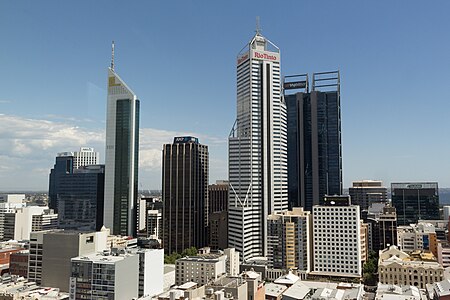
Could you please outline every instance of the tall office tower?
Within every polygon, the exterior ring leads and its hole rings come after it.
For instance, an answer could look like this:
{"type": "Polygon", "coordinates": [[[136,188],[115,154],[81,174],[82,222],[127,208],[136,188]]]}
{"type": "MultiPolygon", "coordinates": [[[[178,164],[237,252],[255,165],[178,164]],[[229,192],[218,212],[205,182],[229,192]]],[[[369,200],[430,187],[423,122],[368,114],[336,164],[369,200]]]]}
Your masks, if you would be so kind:
{"type": "Polygon", "coordinates": [[[201,248],[206,246],[207,240],[208,210],[208,185],[209,163],[208,146],[200,144],[197,138],[189,136],[184,137],[175,137],[173,144],[164,144],[163,149],[162,187],[164,234],[163,246],[166,253],[176,252],[180,253],[184,250],[191,247],[201,248]]]}
{"type": "Polygon", "coordinates": [[[216,184],[212,184],[208,186],[209,200],[209,214],[216,212],[227,211],[228,209],[229,186],[228,181],[216,181],[216,184]]]}
{"type": "Polygon", "coordinates": [[[99,152],[94,152],[94,148],[86,147],[82,147],[81,146],[80,151],[77,151],[73,152],[74,159],[73,163],[75,168],[77,169],[83,166],[94,165],[98,164],[99,160],[99,152]]]}
{"type": "Polygon", "coordinates": [[[313,208],[313,221],[314,243],[313,241],[314,256],[313,275],[344,277],[354,277],[358,278],[362,276],[361,253],[361,244],[360,217],[359,206],[355,205],[351,205],[349,196],[324,196],[323,205],[315,205],[313,208]]]}
{"type": "Polygon", "coordinates": [[[351,197],[352,204],[359,205],[361,211],[367,210],[372,203],[387,202],[387,188],[382,185],[382,181],[372,180],[364,180],[360,181],[352,181],[352,187],[349,188],[349,194],[351,197]]]}
{"type": "Polygon", "coordinates": [[[288,175],[289,197],[291,207],[301,206],[308,211],[312,211],[312,206],[318,205],[325,195],[342,195],[342,160],[341,137],[340,88],[340,78],[339,71],[314,73],[312,80],[312,92],[309,91],[308,75],[300,75],[286,76],[284,83],[284,95],[287,107],[288,139],[288,175]],[[304,91],[297,92],[300,88],[304,91]]]}
{"type": "Polygon", "coordinates": [[[59,179],[64,175],[73,173],[73,152],[65,152],[63,153],[58,153],[58,156],[56,158],[56,162],[53,168],[50,173],[49,178],[49,208],[53,209],[56,212],[58,212],[58,206],[57,199],[59,183],[59,179]]]}
{"type": "Polygon", "coordinates": [[[439,210],[439,197],[438,182],[416,182],[414,183],[391,183],[391,191],[392,205],[396,208],[397,214],[397,221],[398,225],[407,225],[415,223],[419,220],[436,220],[440,219],[439,210]]]}
{"type": "MultiPolygon", "coordinates": [[[[108,82],[106,140],[105,179],[104,224],[107,228],[111,228],[112,234],[121,235],[136,236],[137,226],[136,210],[138,193],[138,165],[139,143],[139,119],[140,103],[136,95],[114,71],[114,60],[112,60],[111,66],[108,70],[108,82]]],[[[113,56],[114,54],[114,43],[113,45],[113,56]]]]}
{"type": "Polygon", "coordinates": [[[270,267],[277,269],[297,269],[301,271],[309,272],[311,267],[312,248],[311,231],[311,213],[300,208],[294,208],[289,211],[279,212],[269,215],[267,219],[268,225],[268,263],[270,267]]]}
{"type": "Polygon", "coordinates": [[[233,247],[242,254],[243,260],[267,255],[267,223],[266,218],[269,214],[288,209],[287,180],[287,140],[286,107],[281,94],[280,67],[280,49],[264,37],[257,31],[255,35],[239,54],[237,58],[237,117],[229,137],[229,181],[230,185],[229,208],[229,247],[233,247]]]}

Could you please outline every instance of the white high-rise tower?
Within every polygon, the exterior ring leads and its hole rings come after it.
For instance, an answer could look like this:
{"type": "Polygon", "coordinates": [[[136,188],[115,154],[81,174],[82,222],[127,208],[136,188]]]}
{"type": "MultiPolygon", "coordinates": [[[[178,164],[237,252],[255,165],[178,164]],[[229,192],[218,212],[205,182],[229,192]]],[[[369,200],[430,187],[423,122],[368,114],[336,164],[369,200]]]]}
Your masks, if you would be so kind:
{"type": "Polygon", "coordinates": [[[257,30],[256,34],[238,55],[237,60],[237,118],[229,137],[229,180],[230,184],[229,203],[229,247],[233,247],[243,254],[244,260],[254,257],[267,255],[267,215],[288,209],[287,170],[287,123],[286,106],[282,98],[280,72],[280,49],[264,37],[257,30]]]}
{"type": "MultiPolygon", "coordinates": [[[[136,213],[138,186],[138,165],[139,143],[139,101],[136,95],[114,71],[114,60],[112,58],[111,66],[108,70],[107,125],[106,129],[105,174],[104,213],[104,225],[111,229],[111,233],[117,235],[122,235],[135,236],[137,227],[136,213]]],[[[114,43],[113,45],[113,57],[114,59],[114,43]]]]}

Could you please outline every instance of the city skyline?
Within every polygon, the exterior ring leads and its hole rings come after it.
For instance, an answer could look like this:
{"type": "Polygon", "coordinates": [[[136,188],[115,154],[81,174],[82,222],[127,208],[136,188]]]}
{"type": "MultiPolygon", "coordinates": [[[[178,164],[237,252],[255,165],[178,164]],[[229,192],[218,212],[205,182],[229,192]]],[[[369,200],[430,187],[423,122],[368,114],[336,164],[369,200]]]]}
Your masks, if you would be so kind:
{"type": "Polygon", "coordinates": [[[108,66],[111,40],[117,40],[116,58],[118,71],[141,97],[141,170],[139,188],[160,189],[162,145],[171,141],[173,136],[195,135],[210,146],[210,182],[227,178],[227,136],[234,122],[235,108],[235,65],[236,47],[245,43],[253,34],[256,16],[260,14],[263,33],[282,49],[282,74],[309,73],[339,69],[342,77],[342,132],[344,188],[348,188],[353,180],[379,179],[388,187],[391,182],[412,181],[438,181],[440,187],[450,187],[450,177],[446,172],[450,165],[444,158],[450,147],[444,136],[450,127],[445,121],[445,113],[449,107],[445,100],[448,93],[449,42],[442,38],[449,23],[444,13],[450,5],[440,1],[435,8],[418,2],[410,4],[406,10],[399,4],[364,4],[316,4],[306,3],[283,5],[272,10],[253,7],[255,3],[224,6],[220,4],[187,5],[172,5],[136,3],[127,6],[127,11],[136,15],[136,21],[115,30],[101,20],[120,17],[120,9],[102,2],[93,3],[83,2],[72,11],[46,3],[15,4],[3,2],[0,6],[0,32],[7,42],[0,49],[2,91],[0,104],[0,190],[47,190],[48,176],[57,152],[72,151],[85,146],[100,150],[101,164],[105,156],[106,87],[104,83],[104,73],[108,66]],[[328,22],[314,24],[314,16],[302,12],[319,11],[328,22]],[[329,24],[336,25],[336,32],[329,31],[329,24]],[[163,19],[171,11],[173,18],[163,19]],[[211,42],[216,38],[220,47],[211,42]],[[280,21],[280,13],[287,16],[280,21]],[[185,17],[190,11],[194,17],[185,17]]]}

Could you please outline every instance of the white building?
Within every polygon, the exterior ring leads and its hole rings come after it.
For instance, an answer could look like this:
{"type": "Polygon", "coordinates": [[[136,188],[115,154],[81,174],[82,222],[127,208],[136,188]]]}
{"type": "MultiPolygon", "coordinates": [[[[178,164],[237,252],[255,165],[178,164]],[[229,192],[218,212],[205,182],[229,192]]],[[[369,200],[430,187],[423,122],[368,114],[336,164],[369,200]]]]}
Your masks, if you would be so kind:
{"type": "Polygon", "coordinates": [[[128,249],[129,253],[136,254],[139,256],[139,286],[138,293],[139,297],[148,296],[153,296],[159,294],[163,292],[164,284],[164,249],[128,249]]]}
{"type": "Polygon", "coordinates": [[[137,217],[136,219],[138,173],[139,127],[139,101],[136,95],[114,71],[114,61],[112,61],[111,66],[108,70],[108,86],[107,107],[105,177],[104,208],[104,225],[110,229],[114,235],[134,236],[137,228],[137,217]]]}
{"type": "MultiPolygon", "coordinates": [[[[24,203],[25,199],[25,194],[0,194],[0,204],[8,203],[9,204],[20,204],[24,203]]],[[[1,209],[1,205],[0,207],[1,209]]]]}
{"type": "Polygon", "coordinates": [[[240,272],[239,265],[240,267],[239,261],[240,263],[240,256],[239,252],[236,251],[235,248],[226,248],[228,249],[224,249],[224,253],[227,257],[226,266],[226,273],[229,275],[233,276],[237,276],[240,272]]]}
{"type": "Polygon", "coordinates": [[[139,255],[124,253],[116,255],[112,255],[106,250],[104,254],[93,254],[71,258],[70,297],[70,299],[99,299],[113,299],[117,300],[138,298],[139,274],[139,255]]]}
{"type": "Polygon", "coordinates": [[[83,166],[93,165],[97,165],[99,162],[99,152],[94,152],[94,148],[86,147],[81,147],[79,151],[74,152],[73,168],[77,169],[83,166]]]}
{"type": "Polygon", "coordinates": [[[146,227],[147,233],[147,237],[161,241],[162,239],[162,215],[160,211],[158,210],[148,210],[147,212],[146,227]]]}
{"type": "Polygon", "coordinates": [[[317,205],[313,206],[313,239],[314,265],[312,274],[318,275],[335,276],[362,277],[361,252],[360,215],[360,210],[358,205],[351,205],[349,196],[326,196],[324,199],[324,205],[317,205]]]}
{"type": "Polygon", "coordinates": [[[237,56],[237,117],[229,137],[229,181],[230,187],[228,208],[229,218],[229,245],[243,254],[243,260],[258,256],[265,256],[267,252],[267,226],[266,217],[272,213],[288,209],[287,180],[287,121],[286,106],[281,96],[280,63],[280,49],[258,32],[237,56]]]}
{"type": "Polygon", "coordinates": [[[53,210],[46,207],[30,206],[28,207],[24,207],[13,209],[6,213],[3,213],[0,218],[4,222],[0,222],[0,233],[3,233],[2,239],[5,241],[10,240],[30,240],[30,232],[51,229],[56,229],[58,226],[58,214],[55,214],[53,210]]]}
{"type": "Polygon", "coordinates": [[[411,224],[408,226],[397,226],[397,245],[404,251],[409,253],[418,250],[430,250],[430,244],[433,239],[436,239],[436,233],[434,225],[430,223],[423,223],[419,222],[418,224],[411,224]]]}

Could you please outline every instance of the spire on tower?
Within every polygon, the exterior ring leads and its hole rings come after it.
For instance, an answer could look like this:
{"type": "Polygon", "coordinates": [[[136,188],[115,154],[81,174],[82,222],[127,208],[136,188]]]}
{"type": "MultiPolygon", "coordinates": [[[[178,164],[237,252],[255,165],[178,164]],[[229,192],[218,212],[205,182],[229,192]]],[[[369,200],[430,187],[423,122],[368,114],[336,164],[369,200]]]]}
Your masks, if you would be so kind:
{"type": "Polygon", "coordinates": [[[112,42],[112,50],[111,65],[111,70],[114,71],[114,50],[115,44],[113,40],[112,42]]]}
{"type": "Polygon", "coordinates": [[[260,22],[260,18],[258,15],[256,18],[256,34],[260,35],[259,34],[261,33],[260,22]]]}

